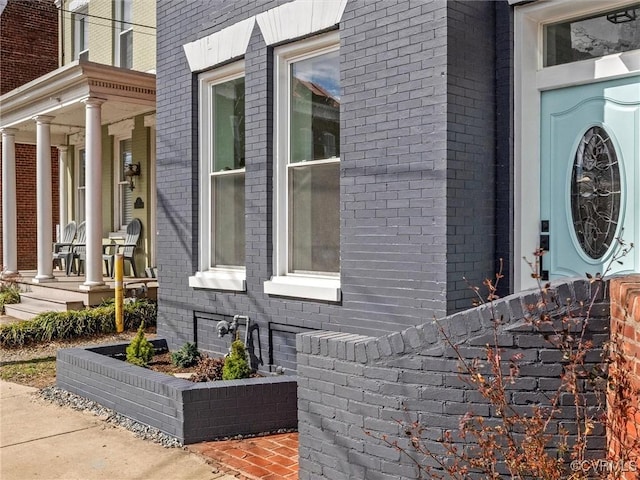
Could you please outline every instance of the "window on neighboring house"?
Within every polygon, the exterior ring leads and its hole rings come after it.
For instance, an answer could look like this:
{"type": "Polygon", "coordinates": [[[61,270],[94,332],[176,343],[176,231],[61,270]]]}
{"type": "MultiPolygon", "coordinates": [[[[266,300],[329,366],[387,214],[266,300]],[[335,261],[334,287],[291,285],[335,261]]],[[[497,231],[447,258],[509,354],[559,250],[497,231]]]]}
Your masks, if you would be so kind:
{"type": "Polygon", "coordinates": [[[121,67],[131,69],[133,66],[133,27],[131,23],[132,19],[132,0],[116,0],[115,5],[116,10],[115,15],[115,65],[121,67]]]}
{"type": "Polygon", "coordinates": [[[86,8],[73,13],[73,43],[74,41],[73,56],[74,60],[80,59],[81,60],[88,60],[88,47],[89,47],[87,10],[86,8]]]}
{"type": "Polygon", "coordinates": [[[190,279],[190,285],[195,287],[245,290],[245,98],[244,62],[237,63],[200,75],[200,203],[200,271],[190,279]]]}
{"type": "Polygon", "coordinates": [[[75,178],[76,182],[76,197],[75,220],[78,224],[86,220],[86,198],[85,194],[86,190],[86,150],[83,148],[76,148],[76,167],[75,169],[76,173],[75,178]]]}
{"type": "Polygon", "coordinates": [[[340,87],[339,38],[337,32],[275,49],[276,69],[276,87],[275,218],[275,277],[265,284],[265,292],[272,294],[307,297],[335,301],[339,300],[340,243],[339,194],[340,164],[340,87]],[[319,287],[314,294],[314,284],[319,287]]]}
{"type": "MultiPolygon", "coordinates": [[[[129,180],[124,174],[128,167],[133,163],[132,150],[132,138],[125,139],[116,139],[116,151],[117,165],[116,164],[117,179],[116,223],[115,221],[116,229],[124,230],[133,218],[133,203],[134,193],[129,180]]],[[[134,177],[134,183],[138,178],[134,177]]]]}

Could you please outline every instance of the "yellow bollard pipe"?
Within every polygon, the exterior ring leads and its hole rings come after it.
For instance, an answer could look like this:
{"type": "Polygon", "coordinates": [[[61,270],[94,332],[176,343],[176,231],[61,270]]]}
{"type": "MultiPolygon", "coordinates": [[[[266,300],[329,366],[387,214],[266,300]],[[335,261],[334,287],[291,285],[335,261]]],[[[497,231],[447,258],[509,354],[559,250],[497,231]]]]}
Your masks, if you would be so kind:
{"type": "Polygon", "coordinates": [[[123,305],[123,269],[124,259],[123,254],[119,253],[115,255],[114,262],[115,292],[115,313],[116,329],[117,333],[122,333],[124,330],[123,305]]]}

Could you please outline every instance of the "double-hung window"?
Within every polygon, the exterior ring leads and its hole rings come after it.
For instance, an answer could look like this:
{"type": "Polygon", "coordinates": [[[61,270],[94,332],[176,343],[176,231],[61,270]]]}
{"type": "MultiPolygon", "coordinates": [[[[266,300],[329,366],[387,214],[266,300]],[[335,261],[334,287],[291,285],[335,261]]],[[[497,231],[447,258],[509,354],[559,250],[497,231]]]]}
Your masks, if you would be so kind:
{"type": "Polygon", "coordinates": [[[244,62],[237,62],[223,68],[201,74],[199,80],[200,124],[199,128],[200,148],[200,260],[199,271],[188,281],[192,287],[242,291],[246,289],[245,275],[245,95],[244,62]]]}
{"type": "Polygon", "coordinates": [[[117,230],[124,231],[134,217],[133,206],[135,197],[134,192],[135,184],[128,180],[125,174],[127,170],[133,163],[133,144],[131,138],[116,138],[114,146],[115,148],[117,189],[115,207],[115,226],[117,230]]]}
{"type": "Polygon", "coordinates": [[[73,13],[73,56],[74,60],[80,59],[81,60],[88,60],[89,34],[87,13],[89,12],[84,8],[73,13]]]}
{"type": "Polygon", "coordinates": [[[75,216],[76,222],[79,223],[86,220],[86,151],[84,147],[77,147],[75,151],[76,161],[75,175],[76,193],[75,216]]]}
{"type": "Polygon", "coordinates": [[[337,32],[276,48],[274,52],[276,72],[275,83],[275,200],[274,276],[265,285],[265,292],[271,294],[334,301],[340,300],[340,228],[339,205],[340,153],[340,101],[339,38],[337,32]]]}
{"type": "Polygon", "coordinates": [[[133,27],[131,23],[132,19],[132,0],[117,0],[115,3],[115,48],[116,66],[129,69],[133,68],[133,27]]]}

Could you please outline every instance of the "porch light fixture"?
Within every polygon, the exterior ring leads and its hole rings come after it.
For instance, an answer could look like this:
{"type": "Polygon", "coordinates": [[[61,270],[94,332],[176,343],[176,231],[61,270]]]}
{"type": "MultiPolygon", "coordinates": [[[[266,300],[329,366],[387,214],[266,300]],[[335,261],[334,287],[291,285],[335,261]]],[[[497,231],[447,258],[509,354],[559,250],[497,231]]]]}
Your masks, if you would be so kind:
{"type": "Polygon", "coordinates": [[[607,14],[607,20],[612,23],[617,24],[625,23],[635,21],[637,17],[635,7],[630,9],[622,10],[614,12],[607,14]]]}
{"type": "Polygon", "coordinates": [[[125,177],[128,179],[130,189],[133,191],[135,187],[134,178],[135,177],[140,175],[140,163],[130,163],[125,166],[124,173],[125,177]]]}

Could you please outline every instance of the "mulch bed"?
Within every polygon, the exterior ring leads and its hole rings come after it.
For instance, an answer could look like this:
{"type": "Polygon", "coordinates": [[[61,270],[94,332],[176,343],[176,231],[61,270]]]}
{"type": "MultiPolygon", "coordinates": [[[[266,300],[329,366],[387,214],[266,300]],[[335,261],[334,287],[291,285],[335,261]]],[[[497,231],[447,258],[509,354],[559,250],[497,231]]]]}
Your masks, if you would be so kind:
{"type": "Polygon", "coordinates": [[[161,353],[156,353],[153,358],[151,362],[148,364],[148,368],[155,371],[164,373],[168,374],[183,373],[195,373],[195,365],[191,367],[181,367],[173,365],[171,361],[171,356],[170,352],[163,352],[161,353]]]}
{"type": "MultiPolygon", "coordinates": [[[[196,369],[196,365],[189,367],[180,367],[173,364],[171,360],[171,353],[167,351],[156,352],[152,359],[148,364],[146,368],[154,371],[171,375],[178,373],[194,373],[196,369]]],[[[122,353],[112,357],[122,361],[126,361],[126,354],[122,353]]]]}

